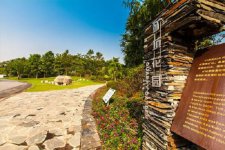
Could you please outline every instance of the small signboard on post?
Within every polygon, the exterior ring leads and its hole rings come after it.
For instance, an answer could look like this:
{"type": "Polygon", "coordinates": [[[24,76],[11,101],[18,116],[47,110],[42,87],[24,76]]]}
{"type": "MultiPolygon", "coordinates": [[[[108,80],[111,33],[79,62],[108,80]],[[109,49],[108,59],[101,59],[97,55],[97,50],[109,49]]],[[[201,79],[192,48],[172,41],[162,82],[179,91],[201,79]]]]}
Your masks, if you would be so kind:
{"type": "Polygon", "coordinates": [[[115,92],[117,90],[115,90],[111,88],[110,88],[105,95],[104,94],[103,100],[108,106],[109,102],[109,101],[112,96],[115,92]]]}

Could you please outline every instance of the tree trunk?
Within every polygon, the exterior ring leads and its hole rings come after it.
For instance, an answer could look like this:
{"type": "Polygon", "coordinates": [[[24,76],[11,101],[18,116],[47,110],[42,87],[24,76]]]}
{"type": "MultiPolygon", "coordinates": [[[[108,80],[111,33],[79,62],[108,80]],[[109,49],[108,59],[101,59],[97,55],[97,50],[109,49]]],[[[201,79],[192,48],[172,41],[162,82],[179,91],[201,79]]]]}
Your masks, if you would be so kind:
{"type": "Polygon", "coordinates": [[[67,75],[67,68],[65,69],[66,71],[66,77],[67,75]]]}
{"type": "Polygon", "coordinates": [[[21,73],[17,72],[17,77],[18,81],[20,78],[20,74],[21,73]]]}
{"type": "Polygon", "coordinates": [[[116,72],[112,73],[114,74],[114,81],[117,81],[116,76],[116,72]]]}
{"type": "Polygon", "coordinates": [[[36,79],[38,79],[38,73],[36,73],[36,79]]]}

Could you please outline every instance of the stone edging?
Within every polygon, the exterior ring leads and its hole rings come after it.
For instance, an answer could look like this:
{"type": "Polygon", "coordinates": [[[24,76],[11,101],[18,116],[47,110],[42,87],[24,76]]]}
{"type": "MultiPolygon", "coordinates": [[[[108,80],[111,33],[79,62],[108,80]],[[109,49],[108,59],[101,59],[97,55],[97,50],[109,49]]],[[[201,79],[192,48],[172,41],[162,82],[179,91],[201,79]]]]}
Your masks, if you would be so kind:
{"type": "Polygon", "coordinates": [[[81,125],[82,126],[81,133],[81,140],[80,149],[82,150],[86,150],[95,149],[100,150],[101,148],[101,143],[97,130],[97,128],[94,117],[92,115],[92,100],[91,95],[90,98],[89,96],[85,102],[84,107],[84,108],[82,116],[81,125]]]}

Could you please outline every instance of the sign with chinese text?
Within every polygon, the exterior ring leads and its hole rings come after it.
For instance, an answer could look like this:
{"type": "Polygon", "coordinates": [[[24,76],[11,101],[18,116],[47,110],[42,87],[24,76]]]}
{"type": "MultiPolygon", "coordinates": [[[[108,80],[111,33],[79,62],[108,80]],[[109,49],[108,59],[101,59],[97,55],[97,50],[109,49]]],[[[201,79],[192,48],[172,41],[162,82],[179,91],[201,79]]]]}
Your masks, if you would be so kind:
{"type": "Polygon", "coordinates": [[[182,97],[173,122],[171,130],[177,134],[208,150],[220,150],[225,148],[225,44],[215,46],[205,49],[198,51],[195,57],[191,70],[190,70],[186,85],[183,91],[182,97]]]}

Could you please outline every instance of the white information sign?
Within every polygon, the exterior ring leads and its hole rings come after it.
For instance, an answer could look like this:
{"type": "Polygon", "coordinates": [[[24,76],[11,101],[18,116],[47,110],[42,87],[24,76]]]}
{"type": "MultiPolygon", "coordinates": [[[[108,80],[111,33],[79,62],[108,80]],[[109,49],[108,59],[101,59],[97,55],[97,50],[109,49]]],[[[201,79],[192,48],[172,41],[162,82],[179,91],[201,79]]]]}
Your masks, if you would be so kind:
{"type": "Polygon", "coordinates": [[[110,88],[105,95],[104,94],[103,101],[106,103],[108,103],[113,94],[114,94],[116,90],[110,88]]]}

